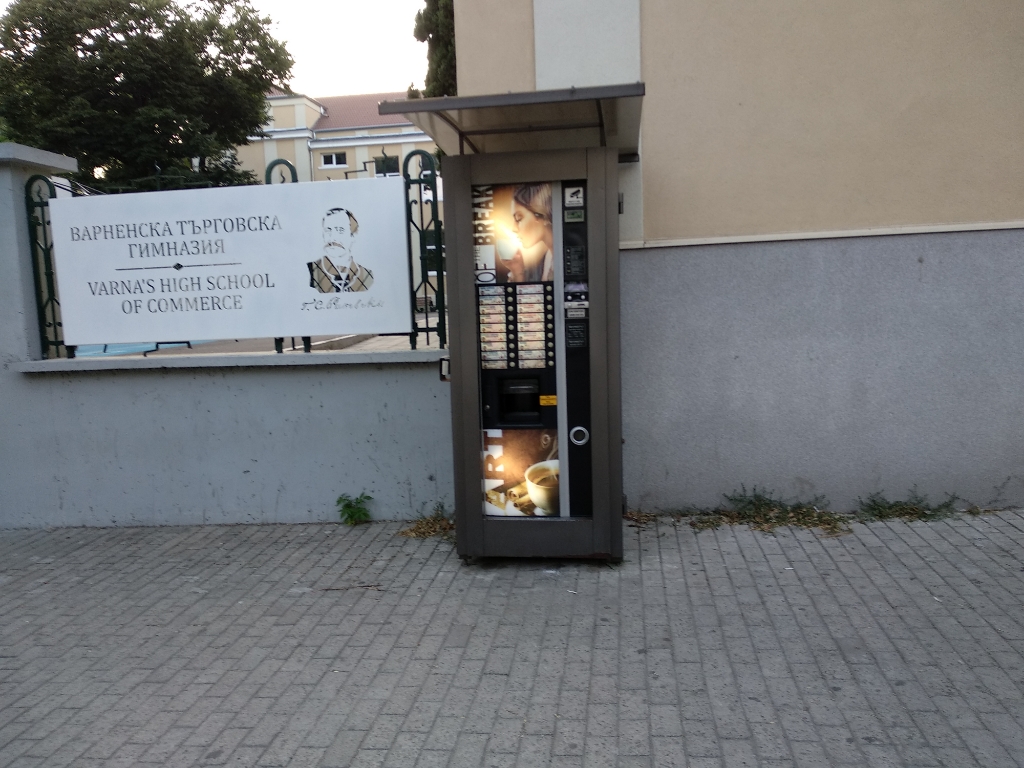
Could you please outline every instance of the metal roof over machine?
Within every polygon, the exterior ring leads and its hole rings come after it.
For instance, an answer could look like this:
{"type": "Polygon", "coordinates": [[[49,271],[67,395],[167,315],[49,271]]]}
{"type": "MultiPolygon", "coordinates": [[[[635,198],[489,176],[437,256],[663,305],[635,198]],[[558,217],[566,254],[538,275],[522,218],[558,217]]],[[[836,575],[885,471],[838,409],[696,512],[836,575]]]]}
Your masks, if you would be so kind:
{"type": "Polygon", "coordinates": [[[401,114],[433,138],[438,146],[448,155],[576,149],[602,147],[617,149],[622,160],[635,160],[638,150],[642,101],[645,93],[644,82],[628,84],[464,97],[448,97],[384,101],[379,106],[380,115],[401,114]]]}

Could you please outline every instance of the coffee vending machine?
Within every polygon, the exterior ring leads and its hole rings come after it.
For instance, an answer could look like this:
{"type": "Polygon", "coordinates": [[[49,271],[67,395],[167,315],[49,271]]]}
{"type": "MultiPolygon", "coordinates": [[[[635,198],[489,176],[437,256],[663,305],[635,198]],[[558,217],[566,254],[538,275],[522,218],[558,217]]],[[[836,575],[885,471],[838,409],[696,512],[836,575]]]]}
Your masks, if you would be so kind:
{"type": "Polygon", "coordinates": [[[622,556],[622,450],[619,377],[618,151],[601,147],[584,149],[452,156],[443,158],[449,303],[457,545],[461,557],[584,557],[619,561],[622,556]]]}

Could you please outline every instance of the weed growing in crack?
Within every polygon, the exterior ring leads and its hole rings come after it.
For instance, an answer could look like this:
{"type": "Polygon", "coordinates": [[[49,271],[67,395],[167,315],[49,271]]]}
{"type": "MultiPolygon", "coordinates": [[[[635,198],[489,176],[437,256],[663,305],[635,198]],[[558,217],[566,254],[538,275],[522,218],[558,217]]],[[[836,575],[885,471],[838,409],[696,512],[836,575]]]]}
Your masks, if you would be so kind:
{"type": "MultiPolygon", "coordinates": [[[[909,491],[906,500],[890,500],[885,497],[884,492],[873,493],[865,499],[858,497],[858,509],[854,517],[859,523],[875,520],[937,520],[951,516],[958,511],[955,506],[956,502],[961,500],[956,494],[947,494],[946,500],[939,504],[931,504],[926,496],[919,493],[916,487],[909,491]]],[[[980,514],[982,510],[973,505],[966,510],[969,514],[980,514]]]]}
{"type": "Polygon", "coordinates": [[[641,528],[656,520],[657,515],[650,513],[646,513],[639,510],[629,510],[622,516],[631,527],[641,528]]]}
{"type": "Polygon", "coordinates": [[[881,492],[872,494],[865,499],[858,498],[858,510],[850,514],[830,510],[828,500],[820,495],[806,502],[797,500],[789,501],[776,496],[775,492],[754,487],[749,491],[742,484],[740,491],[724,495],[727,505],[711,509],[691,508],[670,513],[676,522],[686,518],[690,526],[699,531],[717,528],[725,524],[733,525],[746,524],[755,530],[770,532],[781,526],[794,526],[821,530],[826,536],[836,536],[851,532],[851,522],[867,523],[886,520],[921,521],[939,520],[961,512],[974,516],[995,511],[971,505],[959,510],[955,504],[964,500],[954,494],[948,494],[945,502],[933,504],[914,487],[904,500],[890,500],[881,492]]]}
{"type": "Polygon", "coordinates": [[[443,502],[437,502],[431,515],[420,517],[413,522],[411,526],[400,531],[399,535],[406,537],[424,539],[439,535],[444,541],[455,542],[455,524],[448,516],[443,502]]]}
{"type": "Polygon", "coordinates": [[[776,497],[775,492],[754,486],[749,492],[742,484],[740,491],[724,495],[728,505],[709,511],[702,511],[690,517],[689,525],[699,531],[717,528],[724,524],[746,524],[755,530],[770,532],[781,526],[796,526],[821,530],[827,535],[834,536],[849,532],[849,516],[829,510],[829,501],[820,495],[806,502],[797,500],[789,501],[776,497]]]}
{"type": "Polygon", "coordinates": [[[339,513],[342,522],[352,526],[370,522],[371,517],[366,505],[373,497],[365,492],[354,498],[347,494],[342,494],[337,498],[336,503],[339,513]]]}

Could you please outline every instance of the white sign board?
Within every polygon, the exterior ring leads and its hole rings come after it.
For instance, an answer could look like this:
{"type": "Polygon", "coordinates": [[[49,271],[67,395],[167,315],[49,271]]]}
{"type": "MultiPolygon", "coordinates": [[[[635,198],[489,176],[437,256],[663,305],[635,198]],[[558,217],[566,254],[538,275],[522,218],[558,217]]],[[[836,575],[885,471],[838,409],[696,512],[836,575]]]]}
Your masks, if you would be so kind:
{"type": "Polygon", "coordinates": [[[390,178],[125,194],[50,200],[57,280],[65,342],[70,345],[189,340],[410,332],[411,306],[403,178],[390,178]]]}

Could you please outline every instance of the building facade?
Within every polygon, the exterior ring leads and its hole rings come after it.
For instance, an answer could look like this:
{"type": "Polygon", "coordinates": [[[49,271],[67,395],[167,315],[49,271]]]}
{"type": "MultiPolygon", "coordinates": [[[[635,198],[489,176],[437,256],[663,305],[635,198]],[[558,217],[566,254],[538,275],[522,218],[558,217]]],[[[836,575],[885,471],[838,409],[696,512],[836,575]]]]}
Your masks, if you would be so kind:
{"type": "Polygon", "coordinates": [[[867,0],[858,4],[717,0],[455,0],[460,96],[644,81],[646,89],[640,167],[622,170],[628,208],[622,229],[626,247],[883,230],[930,229],[1020,222],[1024,197],[1024,104],[1018,95],[1024,5],[1007,0],[987,0],[966,4],[867,0]]]}
{"type": "Polygon", "coordinates": [[[262,137],[252,137],[249,144],[236,148],[243,169],[254,171],[262,181],[266,167],[275,159],[283,159],[295,166],[300,181],[343,180],[347,178],[363,178],[400,173],[404,158],[416,148],[432,152],[437,148],[428,136],[401,117],[379,116],[376,105],[381,101],[405,98],[405,93],[385,93],[327,97],[316,99],[300,94],[278,92],[268,95],[268,104],[271,117],[262,137]]]}
{"type": "Polygon", "coordinates": [[[639,161],[619,164],[625,488],[632,506],[663,509],[719,504],[723,493],[753,486],[807,499],[823,493],[840,510],[877,491],[899,498],[913,486],[939,500],[948,492],[982,505],[1024,504],[1024,407],[1014,382],[1024,375],[1024,319],[1018,301],[1024,290],[1024,106],[1019,89],[1024,5],[1006,0],[965,3],[900,2],[817,3],[789,0],[455,0],[460,96],[645,82],[639,161]]]}

